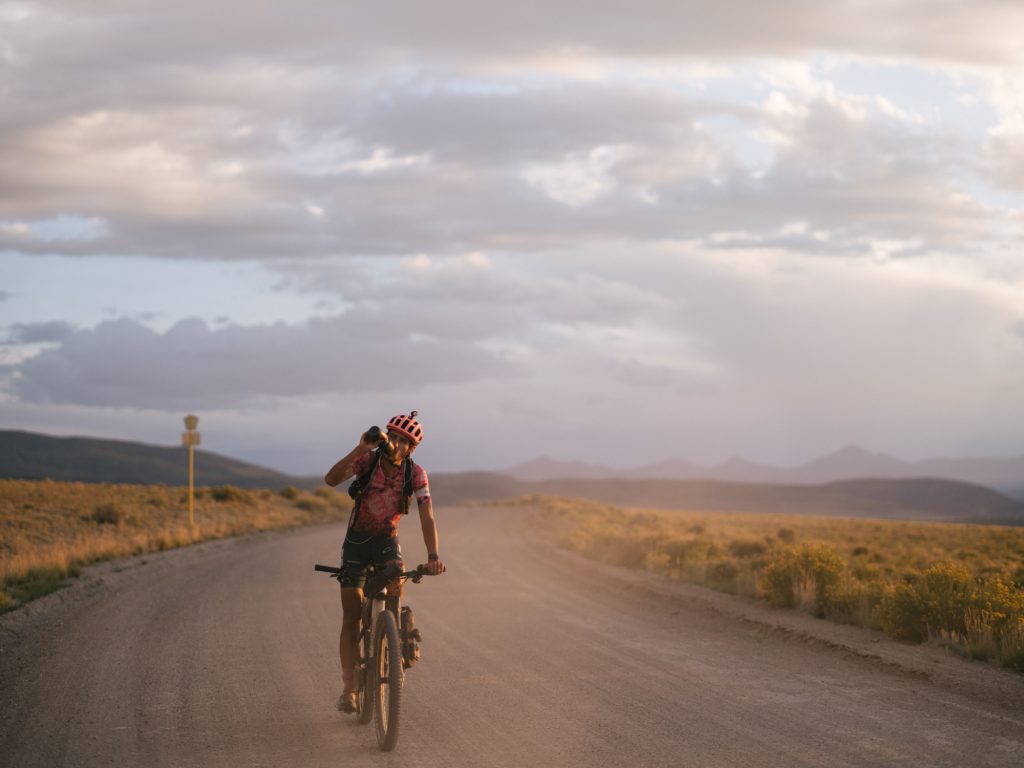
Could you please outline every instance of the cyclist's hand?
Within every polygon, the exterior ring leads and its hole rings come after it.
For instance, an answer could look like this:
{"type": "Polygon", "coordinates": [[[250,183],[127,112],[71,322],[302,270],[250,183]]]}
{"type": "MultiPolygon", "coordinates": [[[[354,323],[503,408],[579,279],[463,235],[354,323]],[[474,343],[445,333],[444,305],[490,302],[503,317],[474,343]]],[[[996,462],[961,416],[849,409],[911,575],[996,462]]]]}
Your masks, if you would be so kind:
{"type": "Polygon", "coordinates": [[[429,560],[427,564],[420,566],[420,569],[430,575],[438,575],[446,571],[446,568],[442,560],[429,560]]]}

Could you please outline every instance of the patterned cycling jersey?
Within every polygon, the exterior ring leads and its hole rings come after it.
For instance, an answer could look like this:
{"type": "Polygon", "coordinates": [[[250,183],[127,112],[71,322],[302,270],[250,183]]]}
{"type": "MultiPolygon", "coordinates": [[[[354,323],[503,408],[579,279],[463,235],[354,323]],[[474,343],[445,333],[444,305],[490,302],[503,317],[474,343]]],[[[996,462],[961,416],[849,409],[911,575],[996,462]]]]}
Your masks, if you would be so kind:
{"type": "MultiPolygon", "coordinates": [[[[405,469],[403,464],[390,478],[386,475],[382,466],[378,464],[360,501],[357,519],[349,520],[352,533],[376,536],[397,536],[398,523],[402,513],[402,499],[405,480],[405,469]]],[[[414,464],[414,470],[412,480],[413,492],[418,504],[424,503],[430,496],[427,472],[418,464],[414,464]]],[[[361,477],[369,468],[373,455],[368,453],[358,458],[353,465],[355,477],[361,477]]]]}

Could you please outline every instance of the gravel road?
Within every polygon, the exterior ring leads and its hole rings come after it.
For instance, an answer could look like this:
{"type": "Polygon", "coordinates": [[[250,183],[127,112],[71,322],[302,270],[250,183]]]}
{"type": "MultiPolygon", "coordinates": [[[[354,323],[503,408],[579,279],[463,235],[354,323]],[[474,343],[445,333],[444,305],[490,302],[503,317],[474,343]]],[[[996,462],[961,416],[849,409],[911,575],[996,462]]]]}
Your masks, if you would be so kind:
{"type": "MultiPolygon", "coordinates": [[[[577,560],[532,539],[520,509],[445,509],[438,517],[448,574],[407,588],[422,629],[424,660],[407,674],[399,745],[390,755],[377,751],[373,730],[334,710],[341,682],[336,652],[340,607],[336,583],[311,569],[314,562],[335,563],[342,528],[331,526],[228,540],[92,568],[75,585],[0,619],[0,766],[68,766],[393,766],[445,768],[600,766],[734,767],[857,766],[1024,766],[1024,676],[955,658],[940,650],[896,644],[868,631],[835,625],[707,591],[577,560]]],[[[424,558],[415,518],[404,524],[407,563],[424,558]]]]}

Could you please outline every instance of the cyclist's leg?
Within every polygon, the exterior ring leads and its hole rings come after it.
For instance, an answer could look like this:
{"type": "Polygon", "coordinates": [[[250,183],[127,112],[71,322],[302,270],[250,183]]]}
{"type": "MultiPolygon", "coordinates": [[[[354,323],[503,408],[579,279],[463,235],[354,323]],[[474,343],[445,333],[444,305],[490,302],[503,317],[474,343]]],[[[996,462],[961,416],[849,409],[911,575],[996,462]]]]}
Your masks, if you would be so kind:
{"type": "Polygon", "coordinates": [[[363,588],[369,554],[365,547],[346,541],[343,550],[342,572],[339,577],[343,614],[343,618],[339,641],[339,652],[342,670],[343,691],[347,692],[356,690],[355,669],[358,658],[357,644],[360,627],[363,588]]]}
{"type": "Polygon", "coordinates": [[[355,669],[358,658],[357,644],[360,627],[360,617],[362,602],[362,589],[343,586],[341,590],[341,598],[343,610],[343,619],[339,645],[343,687],[345,691],[351,691],[356,689],[355,680],[355,669]]]}

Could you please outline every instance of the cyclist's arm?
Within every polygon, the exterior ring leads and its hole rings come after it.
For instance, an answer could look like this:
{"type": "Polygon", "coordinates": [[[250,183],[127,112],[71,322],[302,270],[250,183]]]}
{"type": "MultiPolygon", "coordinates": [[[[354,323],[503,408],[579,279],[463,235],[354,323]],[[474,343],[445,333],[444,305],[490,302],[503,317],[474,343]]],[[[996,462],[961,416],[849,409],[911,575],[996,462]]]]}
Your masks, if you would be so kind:
{"type": "MultiPolygon", "coordinates": [[[[417,500],[418,508],[423,536],[428,555],[438,555],[438,534],[435,519],[433,514],[431,498],[429,496],[421,500],[417,500]]],[[[427,564],[430,574],[435,575],[444,571],[445,567],[441,560],[428,560],[427,564]]]]}
{"type": "Polygon", "coordinates": [[[326,484],[332,487],[336,486],[353,475],[353,465],[358,458],[368,453],[373,449],[373,445],[366,440],[364,435],[359,444],[343,458],[328,470],[324,478],[326,484]]]}

